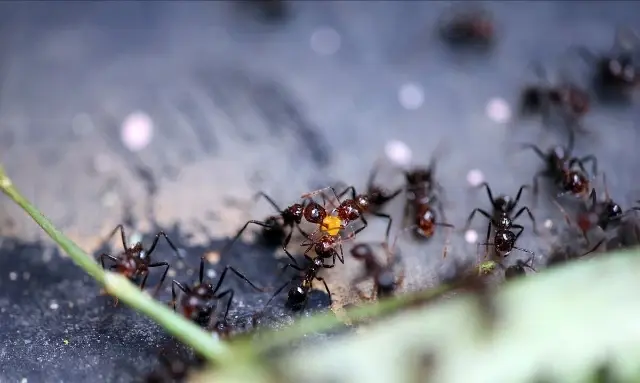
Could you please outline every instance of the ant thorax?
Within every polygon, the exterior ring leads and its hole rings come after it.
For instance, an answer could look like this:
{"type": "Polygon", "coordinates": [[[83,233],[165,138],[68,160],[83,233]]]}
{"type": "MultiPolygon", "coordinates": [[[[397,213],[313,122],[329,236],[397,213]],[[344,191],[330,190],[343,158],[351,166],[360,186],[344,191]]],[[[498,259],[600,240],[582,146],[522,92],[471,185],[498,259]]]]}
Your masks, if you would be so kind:
{"type": "Polygon", "coordinates": [[[496,198],[494,202],[495,202],[495,208],[500,212],[508,212],[513,209],[514,200],[509,196],[505,195],[501,195],[496,198]]]}

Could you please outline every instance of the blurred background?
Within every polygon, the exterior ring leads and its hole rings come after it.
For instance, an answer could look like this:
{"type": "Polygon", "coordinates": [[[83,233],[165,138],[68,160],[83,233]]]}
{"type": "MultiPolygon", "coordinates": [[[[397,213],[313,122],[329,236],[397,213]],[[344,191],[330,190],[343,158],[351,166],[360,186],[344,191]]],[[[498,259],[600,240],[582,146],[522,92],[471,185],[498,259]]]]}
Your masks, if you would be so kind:
{"type": "MultiPolygon", "coordinates": [[[[533,153],[520,153],[513,143],[529,141],[544,147],[567,141],[562,127],[542,126],[539,119],[519,119],[518,98],[523,86],[540,81],[530,67],[534,60],[542,63],[552,79],[572,81],[587,89],[590,85],[590,67],[566,51],[576,43],[601,53],[611,49],[617,26],[639,27],[640,2],[482,2],[495,21],[496,43],[489,51],[455,51],[441,42],[436,31],[440,18],[452,8],[452,2],[355,1],[335,2],[286,2],[282,13],[274,12],[269,2],[141,2],[3,1],[0,5],[0,160],[20,189],[56,224],[87,250],[94,250],[107,233],[130,213],[140,231],[179,224],[183,232],[200,233],[203,225],[208,238],[221,239],[233,234],[247,219],[261,219],[273,212],[269,204],[252,202],[253,193],[263,189],[283,207],[292,203],[303,193],[340,181],[362,188],[376,160],[385,163],[379,182],[391,189],[403,183],[397,165],[426,165],[439,145],[444,146],[436,175],[446,191],[446,220],[460,227],[473,207],[488,207],[484,192],[470,191],[468,175],[481,173],[496,193],[514,194],[543,164],[533,153]]],[[[577,152],[596,155],[613,197],[626,208],[636,198],[638,105],[611,106],[595,104],[583,123],[591,133],[578,137],[577,152]]],[[[461,259],[473,259],[477,248],[458,233],[451,235],[448,259],[441,258],[446,235],[440,234],[424,244],[403,236],[398,241],[408,270],[407,289],[433,286],[461,259]]],[[[41,230],[5,198],[0,196],[0,235],[28,242],[41,238],[41,230]]],[[[0,273],[0,315],[17,315],[16,298],[33,281],[14,287],[22,259],[7,251],[0,273]]],[[[534,212],[541,228],[550,219],[540,239],[526,231],[520,246],[536,251],[540,263],[554,240],[554,224],[562,225],[558,209],[541,199],[534,212]]],[[[0,360],[17,362],[19,355],[40,355],[45,366],[50,349],[36,351],[18,341],[0,351],[0,360]]],[[[125,349],[98,352],[112,364],[136,364],[125,349]]],[[[381,241],[385,223],[371,219],[371,227],[358,239],[381,241]]],[[[5,379],[30,375],[18,364],[1,363],[5,379]]],[[[386,209],[394,218],[394,234],[401,224],[403,196],[386,209]]],[[[329,276],[334,287],[352,267],[329,276]]],[[[42,323],[11,327],[12,336],[42,323]]],[[[84,374],[92,374],[102,361],[91,359],[84,374]]],[[[72,266],[66,261],[58,281],[70,281],[64,273],[72,266]]],[[[474,226],[483,237],[486,225],[479,221],[474,226]]],[[[115,380],[130,381],[129,376],[105,375],[115,380]]],[[[47,320],[64,322],[59,311],[47,320]]],[[[50,297],[33,307],[50,307],[50,297]]],[[[39,339],[60,343],[45,333],[39,339]]],[[[155,341],[145,341],[149,350],[155,349],[155,341]]],[[[88,348],[94,337],[86,334],[88,348]]],[[[72,275],[84,283],[82,273],[72,275]]]]}

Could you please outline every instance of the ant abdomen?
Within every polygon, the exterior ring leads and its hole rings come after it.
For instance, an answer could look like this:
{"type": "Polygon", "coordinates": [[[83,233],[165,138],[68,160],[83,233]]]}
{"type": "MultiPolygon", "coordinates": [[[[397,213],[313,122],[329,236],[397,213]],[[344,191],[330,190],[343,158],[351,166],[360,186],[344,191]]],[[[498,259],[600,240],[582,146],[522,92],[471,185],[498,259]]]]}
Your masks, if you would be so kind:
{"type": "Polygon", "coordinates": [[[416,219],[416,228],[415,232],[420,236],[427,238],[432,237],[435,231],[436,214],[430,207],[426,205],[422,205],[417,212],[416,219]]]}
{"type": "Polygon", "coordinates": [[[516,235],[512,231],[508,230],[498,230],[495,235],[494,244],[496,252],[502,257],[505,257],[510,254],[513,249],[514,244],[516,240],[516,235]]]}
{"type": "Polygon", "coordinates": [[[304,209],[303,215],[306,220],[311,223],[319,225],[322,224],[327,215],[326,210],[320,205],[314,202],[310,202],[304,209]]]}
{"type": "MultiPolygon", "coordinates": [[[[337,215],[344,221],[354,221],[360,218],[362,211],[358,203],[354,200],[346,200],[336,209],[337,215]]],[[[368,200],[365,198],[359,198],[358,201],[363,200],[365,206],[368,206],[368,200]]]]}
{"type": "Polygon", "coordinates": [[[305,305],[308,297],[308,290],[302,284],[298,284],[290,289],[288,293],[287,300],[287,306],[294,310],[298,310],[302,309],[305,305]]]}

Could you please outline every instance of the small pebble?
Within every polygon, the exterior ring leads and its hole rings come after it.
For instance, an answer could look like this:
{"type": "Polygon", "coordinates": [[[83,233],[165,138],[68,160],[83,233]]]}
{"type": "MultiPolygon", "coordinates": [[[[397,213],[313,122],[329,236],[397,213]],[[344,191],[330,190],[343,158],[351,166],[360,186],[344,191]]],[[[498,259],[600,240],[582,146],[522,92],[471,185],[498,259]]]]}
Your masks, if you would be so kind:
{"type": "Polygon", "coordinates": [[[417,84],[413,83],[408,83],[401,86],[398,95],[398,99],[400,103],[405,109],[410,110],[415,110],[421,107],[424,102],[424,92],[421,86],[417,84]]]}
{"type": "Polygon", "coordinates": [[[471,229],[465,232],[465,241],[468,243],[476,243],[478,239],[478,235],[476,231],[471,229]]]}
{"type": "Polygon", "coordinates": [[[59,307],[58,303],[54,301],[53,300],[50,304],[50,309],[55,310],[57,310],[59,307]]]}
{"type": "Polygon", "coordinates": [[[329,27],[322,27],[313,32],[311,36],[310,43],[312,50],[316,52],[317,54],[326,56],[335,54],[340,48],[341,44],[341,37],[338,32],[334,29],[329,27]]]}
{"type": "Polygon", "coordinates": [[[468,183],[472,186],[475,187],[479,186],[484,180],[484,177],[483,172],[478,169],[473,169],[468,172],[468,173],[466,178],[468,183]]]}
{"type": "Polygon", "coordinates": [[[9,275],[10,280],[13,281],[17,280],[18,276],[19,275],[15,272],[10,272],[9,275]]]}
{"type": "Polygon", "coordinates": [[[388,159],[392,161],[395,164],[401,166],[406,166],[410,164],[412,157],[412,152],[408,145],[401,141],[397,140],[393,140],[388,142],[385,146],[385,153],[388,159]]]}
{"type": "Polygon", "coordinates": [[[508,104],[504,99],[498,98],[492,98],[487,104],[486,109],[486,113],[489,118],[495,122],[500,123],[504,123],[508,122],[511,118],[511,112],[510,108],[508,104]]]}

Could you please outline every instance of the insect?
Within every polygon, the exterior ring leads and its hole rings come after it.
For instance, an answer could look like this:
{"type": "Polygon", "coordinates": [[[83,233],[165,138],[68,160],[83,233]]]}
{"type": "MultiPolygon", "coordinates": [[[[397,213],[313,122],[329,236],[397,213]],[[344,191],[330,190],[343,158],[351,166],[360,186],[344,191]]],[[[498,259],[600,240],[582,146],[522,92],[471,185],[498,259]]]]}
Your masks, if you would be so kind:
{"type": "Polygon", "coordinates": [[[525,268],[529,268],[531,270],[535,272],[536,271],[533,267],[533,257],[531,257],[526,261],[520,260],[516,260],[515,264],[505,268],[505,280],[511,280],[518,277],[527,275],[526,274],[525,268]]]}
{"type": "Polygon", "coordinates": [[[559,196],[569,194],[578,197],[582,197],[586,196],[590,189],[590,183],[584,164],[590,162],[592,166],[592,174],[597,175],[597,159],[592,155],[588,155],[581,158],[572,157],[572,153],[574,146],[574,130],[568,129],[569,141],[567,146],[558,145],[549,149],[546,154],[536,145],[527,143],[521,145],[521,149],[532,149],[545,163],[545,169],[539,171],[534,175],[533,182],[533,192],[537,197],[538,191],[538,178],[543,177],[551,178],[560,191],[559,196]],[[578,170],[574,167],[578,164],[578,170]]]}
{"type": "Polygon", "coordinates": [[[582,46],[573,48],[576,53],[588,64],[593,66],[595,70],[594,79],[597,87],[601,94],[605,96],[614,95],[623,95],[634,89],[640,84],[639,67],[634,57],[636,54],[629,45],[630,40],[635,40],[631,43],[637,44],[639,39],[636,33],[628,28],[618,28],[615,35],[613,46],[609,53],[597,54],[582,46]]]}
{"type": "Polygon", "coordinates": [[[177,302],[183,315],[202,326],[209,327],[219,300],[228,296],[228,300],[223,318],[221,322],[216,324],[216,329],[223,331],[226,326],[228,313],[232,303],[234,295],[234,291],[229,289],[219,292],[221,286],[228,271],[232,272],[256,290],[262,293],[264,290],[256,286],[246,277],[231,266],[226,266],[223,271],[214,287],[213,283],[204,282],[204,269],[205,261],[203,256],[200,261],[199,276],[198,283],[192,286],[188,286],[173,279],[172,286],[172,301],[174,312],[176,309],[176,302],[177,302]],[[177,296],[176,287],[182,291],[181,299],[177,301],[177,296]]]}
{"type": "Polygon", "coordinates": [[[538,63],[534,63],[533,66],[535,72],[545,85],[531,85],[524,88],[521,97],[521,111],[523,115],[534,114],[541,114],[546,126],[549,125],[552,114],[552,109],[556,109],[561,112],[561,116],[570,127],[578,127],[579,120],[589,111],[590,105],[590,96],[586,91],[570,83],[562,82],[558,84],[553,84],[549,78],[543,66],[538,63]]]}
{"type": "Polygon", "coordinates": [[[353,247],[350,252],[352,257],[364,263],[364,273],[353,281],[354,286],[367,279],[372,278],[374,285],[374,293],[370,296],[364,295],[361,290],[357,290],[360,297],[365,300],[372,300],[375,298],[382,298],[392,296],[397,287],[402,285],[404,278],[403,273],[397,279],[393,269],[395,261],[395,257],[392,250],[388,248],[388,243],[381,243],[387,256],[387,260],[384,265],[378,261],[370,244],[360,243],[353,247]]]}
{"type": "Polygon", "coordinates": [[[448,223],[442,222],[438,222],[436,213],[434,207],[438,208],[438,212],[444,219],[444,209],[438,193],[443,193],[443,187],[436,181],[434,176],[436,163],[436,156],[434,156],[426,168],[420,167],[405,172],[406,194],[406,199],[404,215],[406,219],[413,220],[413,224],[407,228],[413,228],[413,233],[417,238],[424,239],[431,238],[435,232],[436,226],[440,226],[452,228],[455,227],[448,223]]]}
{"type": "Polygon", "coordinates": [[[198,369],[205,365],[205,359],[196,354],[194,358],[188,358],[183,355],[174,355],[170,357],[161,352],[158,358],[160,362],[159,366],[145,378],[145,383],[170,383],[186,381],[188,375],[191,370],[198,369]]]}
{"type": "Polygon", "coordinates": [[[165,279],[170,266],[167,262],[152,262],[151,255],[155,250],[161,235],[165,239],[174,252],[179,256],[179,252],[177,248],[163,231],[158,232],[149,248],[145,249],[141,242],[136,242],[130,246],[127,243],[123,225],[119,225],[109,234],[109,241],[119,230],[121,235],[121,239],[124,250],[119,256],[115,256],[104,253],[99,256],[102,267],[105,268],[105,258],[110,260],[114,263],[109,268],[132,280],[142,277],[140,285],[140,289],[144,289],[149,273],[149,269],[154,268],[161,267],[165,268],[161,278],[153,294],[155,296],[162,285],[165,279]]]}
{"type": "Polygon", "coordinates": [[[466,9],[452,9],[449,13],[445,13],[440,20],[440,25],[438,29],[443,40],[450,45],[454,47],[468,47],[470,46],[488,48],[493,44],[495,39],[495,30],[493,18],[490,12],[484,8],[476,7],[469,7],[466,9]]]}
{"type": "Polygon", "coordinates": [[[272,198],[263,192],[259,192],[255,195],[254,200],[262,197],[266,199],[279,214],[271,216],[264,221],[252,220],[247,221],[230,242],[220,251],[222,255],[233,246],[250,224],[254,224],[263,228],[262,233],[262,237],[266,243],[273,246],[277,246],[282,245],[285,249],[292,237],[295,228],[298,228],[302,235],[307,236],[307,234],[302,231],[299,226],[303,218],[303,214],[307,200],[302,203],[296,203],[289,206],[284,210],[279,207],[272,198]]]}
{"type": "Polygon", "coordinates": [[[534,255],[531,251],[514,246],[516,242],[524,230],[524,227],[513,222],[523,213],[526,212],[532,222],[534,233],[537,233],[535,218],[528,207],[524,206],[513,215],[524,189],[529,187],[526,185],[521,186],[514,201],[507,195],[500,196],[496,199],[493,198],[492,192],[490,187],[485,181],[478,187],[484,187],[486,191],[493,208],[493,215],[482,209],[476,208],[470,213],[465,226],[465,232],[470,225],[472,220],[476,213],[480,213],[489,220],[487,231],[486,242],[478,245],[493,246],[500,257],[506,257],[515,249],[534,255]],[[495,227],[493,243],[489,243],[492,227],[495,227]],[[514,229],[519,230],[518,234],[514,233],[514,229]]]}
{"type": "Polygon", "coordinates": [[[327,284],[323,277],[318,275],[322,269],[333,268],[336,264],[325,264],[326,258],[319,256],[312,258],[306,254],[304,254],[307,265],[303,268],[300,267],[293,257],[289,257],[295,262],[287,264],[282,268],[283,272],[287,268],[292,268],[301,274],[294,277],[277,289],[269,300],[265,305],[265,309],[272,300],[288,286],[290,286],[287,297],[287,306],[296,311],[303,309],[306,305],[313,281],[317,280],[322,282],[331,302],[331,293],[327,284]]]}
{"type": "Polygon", "coordinates": [[[591,201],[591,205],[578,215],[577,221],[577,225],[581,230],[585,238],[587,238],[586,232],[594,226],[600,227],[605,232],[611,224],[617,225],[625,215],[621,206],[614,201],[612,199],[609,194],[606,181],[606,175],[603,173],[604,196],[604,200],[598,200],[595,187],[590,193],[589,198],[591,201]]]}

